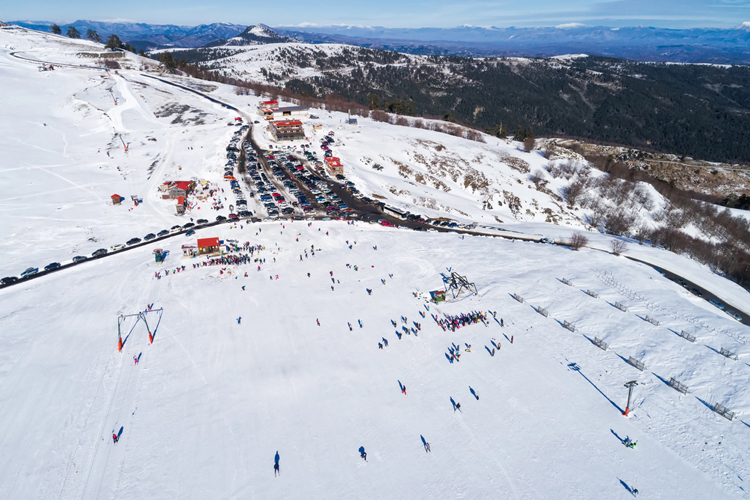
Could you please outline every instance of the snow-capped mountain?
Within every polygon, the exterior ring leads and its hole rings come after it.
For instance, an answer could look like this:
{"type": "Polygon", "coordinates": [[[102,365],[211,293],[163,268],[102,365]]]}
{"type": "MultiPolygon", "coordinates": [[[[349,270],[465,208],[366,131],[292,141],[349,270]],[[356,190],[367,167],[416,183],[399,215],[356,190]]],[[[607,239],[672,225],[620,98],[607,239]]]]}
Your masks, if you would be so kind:
{"type": "Polygon", "coordinates": [[[258,45],[277,43],[286,43],[297,42],[297,40],[288,37],[282,36],[269,27],[263,24],[249,26],[240,34],[227,40],[218,40],[207,45],[210,46],[235,46],[258,45]]]}

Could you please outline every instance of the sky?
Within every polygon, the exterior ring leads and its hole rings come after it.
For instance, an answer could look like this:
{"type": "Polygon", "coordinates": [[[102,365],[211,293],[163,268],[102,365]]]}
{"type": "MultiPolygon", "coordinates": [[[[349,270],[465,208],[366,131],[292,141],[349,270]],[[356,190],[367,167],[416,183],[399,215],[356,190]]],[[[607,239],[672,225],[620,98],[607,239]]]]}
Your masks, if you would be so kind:
{"type": "Polygon", "coordinates": [[[3,5],[3,20],[50,21],[64,24],[80,19],[100,21],[133,21],[154,24],[198,25],[219,22],[247,25],[260,23],[275,26],[309,23],[321,25],[347,24],[395,28],[416,27],[454,27],[462,25],[509,27],[552,26],[575,23],[591,26],[649,26],[669,28],[712,27],[730,28],[750,20],[750,0],[568,0],[564,3],[557,0],[467,0],[463,1],[445,0],[329,0],[323,2],[312,2],[308,0],[287,0],[282,7],[280,3],[254,0],[221,0],[209,2],[205,0],[130,0],[124,3],[95,0],[23,0],[11,0],[3,5]]]}

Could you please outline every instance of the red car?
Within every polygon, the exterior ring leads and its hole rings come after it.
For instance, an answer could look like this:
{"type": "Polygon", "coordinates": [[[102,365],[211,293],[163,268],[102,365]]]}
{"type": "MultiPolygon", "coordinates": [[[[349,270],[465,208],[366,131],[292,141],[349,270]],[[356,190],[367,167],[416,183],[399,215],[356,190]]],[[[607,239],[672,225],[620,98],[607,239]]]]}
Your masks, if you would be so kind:
{"type": "Polygon", "coordinates": [[[383,220],[381,223],[382,226],[391,227],[394,225],[392,224],[387,221],[383,220]]]}
{"type": "Polygon", "coordinates": [[[236,214],[231,213],[231,214],[228,215],[228,219],[231,220],[239,220],[239,216],[236,214]]]}

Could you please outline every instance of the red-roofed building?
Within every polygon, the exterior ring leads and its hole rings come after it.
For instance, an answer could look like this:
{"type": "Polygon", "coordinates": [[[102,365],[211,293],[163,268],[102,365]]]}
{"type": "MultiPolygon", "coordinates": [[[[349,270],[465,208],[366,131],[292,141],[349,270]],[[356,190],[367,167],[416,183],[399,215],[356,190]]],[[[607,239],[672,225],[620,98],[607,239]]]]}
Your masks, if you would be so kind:
{"type": "Polygon", "coordinates": [[[121,204],[121,203],[124,198],[123,196],[122,198],[119,194],[113,194],[111,197],[114,206],[115,205],[121,204]]]}
{"type": "Polygon", "coordinates": [[[159,190],[166,194],[161,195],[163,199],[176,199],[179,197],[186,197],[194,189],[195,185],[194,181],[169,181],[163,183],[159,190]]]}
{"type": "Polygon", "coordinates": [[[184,214],[186,209],[186,204],[185,199],[182,195],[177,197],[176,212],[179,216],[180,215],[184,214]]]}
{"type": "Polygon", "coordinates": [[[269,130],[274,140],[278,142],[281,141],[288,141],[303,140],[305,139],[305,135],[302,122],[298,120],[290,120],[286,121],[272,122],[269,127],[269,130]]]}
{"type": "Polygon", "coordinates": [[[328,157],[330,158],[325,158],[328,168],[334,175],[339,174],[343,175],[344,171],[343,166],[341,163],[339,158],[335,157],[328,157]]]}
{"type": "Polygon", "coordinates": [[[205,238],[197,240],[198,253],[203,255],[208,254],[219,253],[220,249],[220,242],[218,237],[213,238],[205,238]]]}
{"type": "Polygon", "coordinates": [[[274,108],[278,107],[279,103],[277,100],[266,100],[268,101],[263,101],[259,103],[258,108],[260,110],[268,108],[274,108]]]}

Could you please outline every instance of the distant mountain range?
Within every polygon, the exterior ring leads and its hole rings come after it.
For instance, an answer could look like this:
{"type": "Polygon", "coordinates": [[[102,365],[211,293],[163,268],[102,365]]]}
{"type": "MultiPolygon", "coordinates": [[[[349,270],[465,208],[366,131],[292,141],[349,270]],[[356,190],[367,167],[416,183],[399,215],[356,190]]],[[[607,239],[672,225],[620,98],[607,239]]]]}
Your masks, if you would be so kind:
{"type": "MultiPolygon", "coordinates": [[[[673,29],[642,27],[618,28],[566,25],[536,28],[507,28],[464,26],[453,28],[396,28],[349,26],[322,26],[308,25],[296,27],[282,26],[271,28],[261,24],[249,27],[225,23],[218,23],[196,26],[158,25],[123,22],[106,22],[79,20],[69,24],[59,24],[64,29],[71,24],[83,34],[89,29],[94,29],[105,38],[113,33],[140,49],[169,48],[188,48],[223,45],[250,45],[296,41],[314,44],[335,43],[424,55],[453,55],[473,57],[506,56],[544,57],[579,53],[640,61],[729,64],[750,64],[750,23],[744,23],[733,29],[702,28],[698,29],[673,29]]],[[[49,31],[50,22],[14,21],[10,23],[37,30],[49,31]]]]}
{"type": "MultiPolygon", "coordinates": [[[[119,22],[105,22],[82,20],[67,24],[59,24],[65,34],[66,26],[74,26],[84,37],[87,30],[92,29],[105,39],[112,34],[116,34],[123,41],[145,50],[170,47],[185,48],[200,47],[220,39],[229,39],[241,34],[247,26],[224,23],[217,23],[195,26],[157,25],[141,23],[119,22]]],[[[13,21],[9,23],[41,31],[49,31],[52,22],[13,21]]]]}
{"type": "Polygon", "coordinates": [[[425,55],[454,55],[479,57],[496,56],[515,56],[544,57],[580,53],[641,61],[697,63],[750,64],[750,23],[744,23],[733,29],[672,29],[641,27],[618,28],[565,25],[557,27],[525,28],[504,28],[465,26],[453,28],[407,28],[395,29],[379,27],[345,26],[331,26],[275,27],[277,33],[306,43],[339,43],[425,55]]]}

